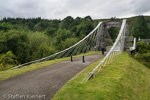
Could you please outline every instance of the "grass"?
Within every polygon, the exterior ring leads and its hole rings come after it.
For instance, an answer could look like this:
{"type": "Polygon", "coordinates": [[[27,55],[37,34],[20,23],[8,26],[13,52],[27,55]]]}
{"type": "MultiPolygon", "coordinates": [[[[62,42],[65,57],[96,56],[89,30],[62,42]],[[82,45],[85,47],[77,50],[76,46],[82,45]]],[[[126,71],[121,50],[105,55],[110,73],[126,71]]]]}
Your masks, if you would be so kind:
{"type": "MultiPolygon", "coordinates": [[[[46,61],[41,63],[37,63],[29,65],[19,68],[9,70],[1,71],[0,72],[0,81],[13,77],[19,75],[23,74],[27,72],[35,70],[41,68],[46,67],[46,66],[61,62],[63,61],[70,60],[70,57],[65,57],[67,58],[63,58],[54,60],[46,61]]],[[[73,58],[80,57],[84,55],[87,56],[85,55],[97,54],[95,53],[100,53],[100,51],[94,51],[90,52],[83,54],[78,55],[73,57],[73,58]]]]}
{"type": "Polygon", "coordinates": [[[72,81],[68,81],[54,97],[52,100],[150,100],[150,69],[148,68],[131,57],[126,53],[124,53],[120,55],[103,69],[101,70],[99,74],[96,75],[96,77],[91,79],[85,83],[83,83],[83,79],[87,76],[87,73],[91,71],[99,62],[99,60],[88,67],[72,81]]]}

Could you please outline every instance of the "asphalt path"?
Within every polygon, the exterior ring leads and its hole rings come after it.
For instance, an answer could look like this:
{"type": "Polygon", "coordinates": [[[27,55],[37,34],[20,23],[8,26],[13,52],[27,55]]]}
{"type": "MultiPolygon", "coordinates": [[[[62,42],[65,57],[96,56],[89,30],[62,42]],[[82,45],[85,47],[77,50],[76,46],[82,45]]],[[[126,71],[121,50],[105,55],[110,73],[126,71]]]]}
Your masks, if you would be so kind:
{"type": "Polygon", "coordinates": [[[100,59],[104,57],[103,55],[99,54],[95,54],[93,55],[85,56],[85,63],[82,62],[82,57],[74,58],[73,61],[74,62],[66,61],[55,64],[39,69],[29,72],[26,73],[3,81],[0,81],[0,100],[51,100],[57,91],[59,91],[62,86],[70,79],[85,68],[86,67],[100,59]]]}

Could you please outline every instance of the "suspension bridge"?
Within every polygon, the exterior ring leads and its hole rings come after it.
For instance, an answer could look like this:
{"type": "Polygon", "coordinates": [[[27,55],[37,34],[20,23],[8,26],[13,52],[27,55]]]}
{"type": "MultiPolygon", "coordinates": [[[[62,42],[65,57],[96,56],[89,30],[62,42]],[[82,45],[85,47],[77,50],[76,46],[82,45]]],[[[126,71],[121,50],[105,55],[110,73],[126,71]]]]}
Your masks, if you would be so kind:
{"type": "MultiPolygon", "coordinates": [[[[22,64],[19,65],[12,68],[12,69],[22,67],[26,65],[32,64],[35,63],[49,60],[54,59],[65,58],[65,57],[78,55],[82,53],[82,54],[91,51],[97,51],[101,50],[102,47],[106,48],[106,38],[108,33],[108,29],[111,27],[115,27],[119,29],[120,29],[120,31],[116,40],[111,49],[114,49],[109,51],[117,50],[117,49],[121,51],[128,51],[130,50],[129,31],[129,26],[126,20],[122,20],[124,21],[112,22],[103,23],[105,22],[99,22],[98,24],[93,31],[92,31],[86,36],[81,40],[72,46],[61,51],[46,57],[33,61],[22,64]],[[104,42],[105,44],[102,43],[104,42]]],[[[110,53],[109,55],[111,55],[110,53]]]]}
{"type": "MultiPolygon", "coordinates": [[[[33,61],[16,66],[10,70],[22,67],[26,65],[32,64],[45,61],[50,60],[68,57],[86,53],[90,51],[97,51],[101,50],[102,46],[104,48],[108,47],[106,45],[106,38],[108,33],[108,29],[111,27],[116,27],[120,29],[119,33],[116,40],[113,45],[107,53],[106,56],[100,55],[102,54],[97,54],[86,56],[86,63],[82,63],[81,61],[81,57],[77,58],[75,58],[73,62],[67,61],[61,62],[41,69],[26,73],[27,74],[16,76],[18,77],[11,78],[7,80],[0,82],[0,95],[2,98],[3,94],[10,94],[14,95],[16,94],[24,96],[26,96],[30,94],[41,95],[45,95],[47,99],[43,98],[39,100],[47,100],[51,99],[58,90],[63,86],[65,82],[71,78],[86,67],[98,60],[102,58],[103,58],[103,60],[99,62],[99,64],[85,77],[84,82],[88,81],[91,77],[95,77],[98,72],[107,64],[112,61],[120,54],[124,51],[128,51],[136,49],[135,48],[135,44],[134,42],[134,47],[130,47],[129,34],[129,25],[126,19],[122,21],[114,22],[106,22],[108,23],[103,22],[99,22],[98,24],[93,31],[92,31],[86,36],[81,40],[72,46],[52,55],[33,61]],[[105,44],[102,43],[104,42],[105,44]]],[[[4,98],[0,100],[6,100],[6,98],[4,98]]],[[[20,100],[19,97],[18,99],[14,99],[16,100],[20,100]]],[[[25,100],[27,99],[28,100],[30,98],[26,98],[25,100]]]]}
{"type": "Polygon", "coordinates": [[[81,40],[72,46],[66,49],[49,56],[33,61],[26,63],[22,64],[12,68],[12,69],[22,67],[26,65],[35,63],[49,60],[63,58],[70,56],[72,57],[73,56],[78,55],[82,53],[83,54],[90,51],[100,51],[102,47],[105,48],[106,48],[106,38],[108,34],[108,29],[111,27],[115,27],[119,29],[120,29],[120,31],[117,38],[115,42],[104,59],[97,65],[85,80],[86,82],[92,75],[95,76],[94,72],[95,73],[98,69],[98,73],[102,67],[103,67],[118,55],[124,51],[130,51],[135,49],[135,41],[137,40],[134,40],[134,46],[132,47],[130,47],[129,30],[129,25],[126,19],[122,21],[112,22],[103,23],[105,22],[99,22],[98,24],[93,31],[92,31],[86,36],[81,40]]]}

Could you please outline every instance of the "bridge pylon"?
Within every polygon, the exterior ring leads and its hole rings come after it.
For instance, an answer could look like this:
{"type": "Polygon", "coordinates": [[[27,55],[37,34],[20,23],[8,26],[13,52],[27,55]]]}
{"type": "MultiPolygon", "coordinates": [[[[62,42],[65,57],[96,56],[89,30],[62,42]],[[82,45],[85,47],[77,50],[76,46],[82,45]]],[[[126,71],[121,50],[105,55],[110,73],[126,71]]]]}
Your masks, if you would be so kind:
{"type": "MultiPolygon", "coordinates": [[[[109,36],[107,35],[109,35],[108,30],[108,29],[112,27],[116,27],[116,28],[120,29],[122,24],[122,21],[111,21],[109,22],[104,22],[98,27],[97,34],[97,39],[95,49],[96,51],[100,51],[102,47],[106,48],[107,44],[106,46],[106,38],[110,37],[109,38],[111,37],[109,36]],[[103,43],[104,41],[104,45],[103,43]]],[[[124,47],[124,51],[129,51],[130,49],[130,45],[129,30],[129,24],[127,20],[125,27],[125,31],[124,29],[125,33],[125,38],[124,47]]]]}

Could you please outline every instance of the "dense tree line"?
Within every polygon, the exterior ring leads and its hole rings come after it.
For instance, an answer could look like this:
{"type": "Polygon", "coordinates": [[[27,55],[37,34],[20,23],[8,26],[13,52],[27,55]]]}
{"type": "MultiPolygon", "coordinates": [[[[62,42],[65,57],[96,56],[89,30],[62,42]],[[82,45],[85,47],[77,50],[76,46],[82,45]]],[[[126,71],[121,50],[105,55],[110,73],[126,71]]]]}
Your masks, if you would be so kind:
{"type": "Polygon", "coordinates": [[[150,30],[147,23],[146,22],[146,21],[143,15],[141,15],[137,17],[136,22],[133,27],[134,27],[133,32],[133,36],[137,38],[137,39],[141,38],[142,39],[150,39],[150,30]]]}
{"type": "Polygon", "coordinates": [[[74,19],[73,17],[69,16],[61,20],[52,20],[37,18],[30,18],[26,19],[22,18],[3,18],[0,22],[0,65],[1,69],[5,69],[5,67],[11,65],[15,65],[42,58],[43,57],[47,56],[64,49],[74,44],[90,32],[94,28],[93,21],[90,16],[86,16],[85,18],[78,17],[74,19]]]}

